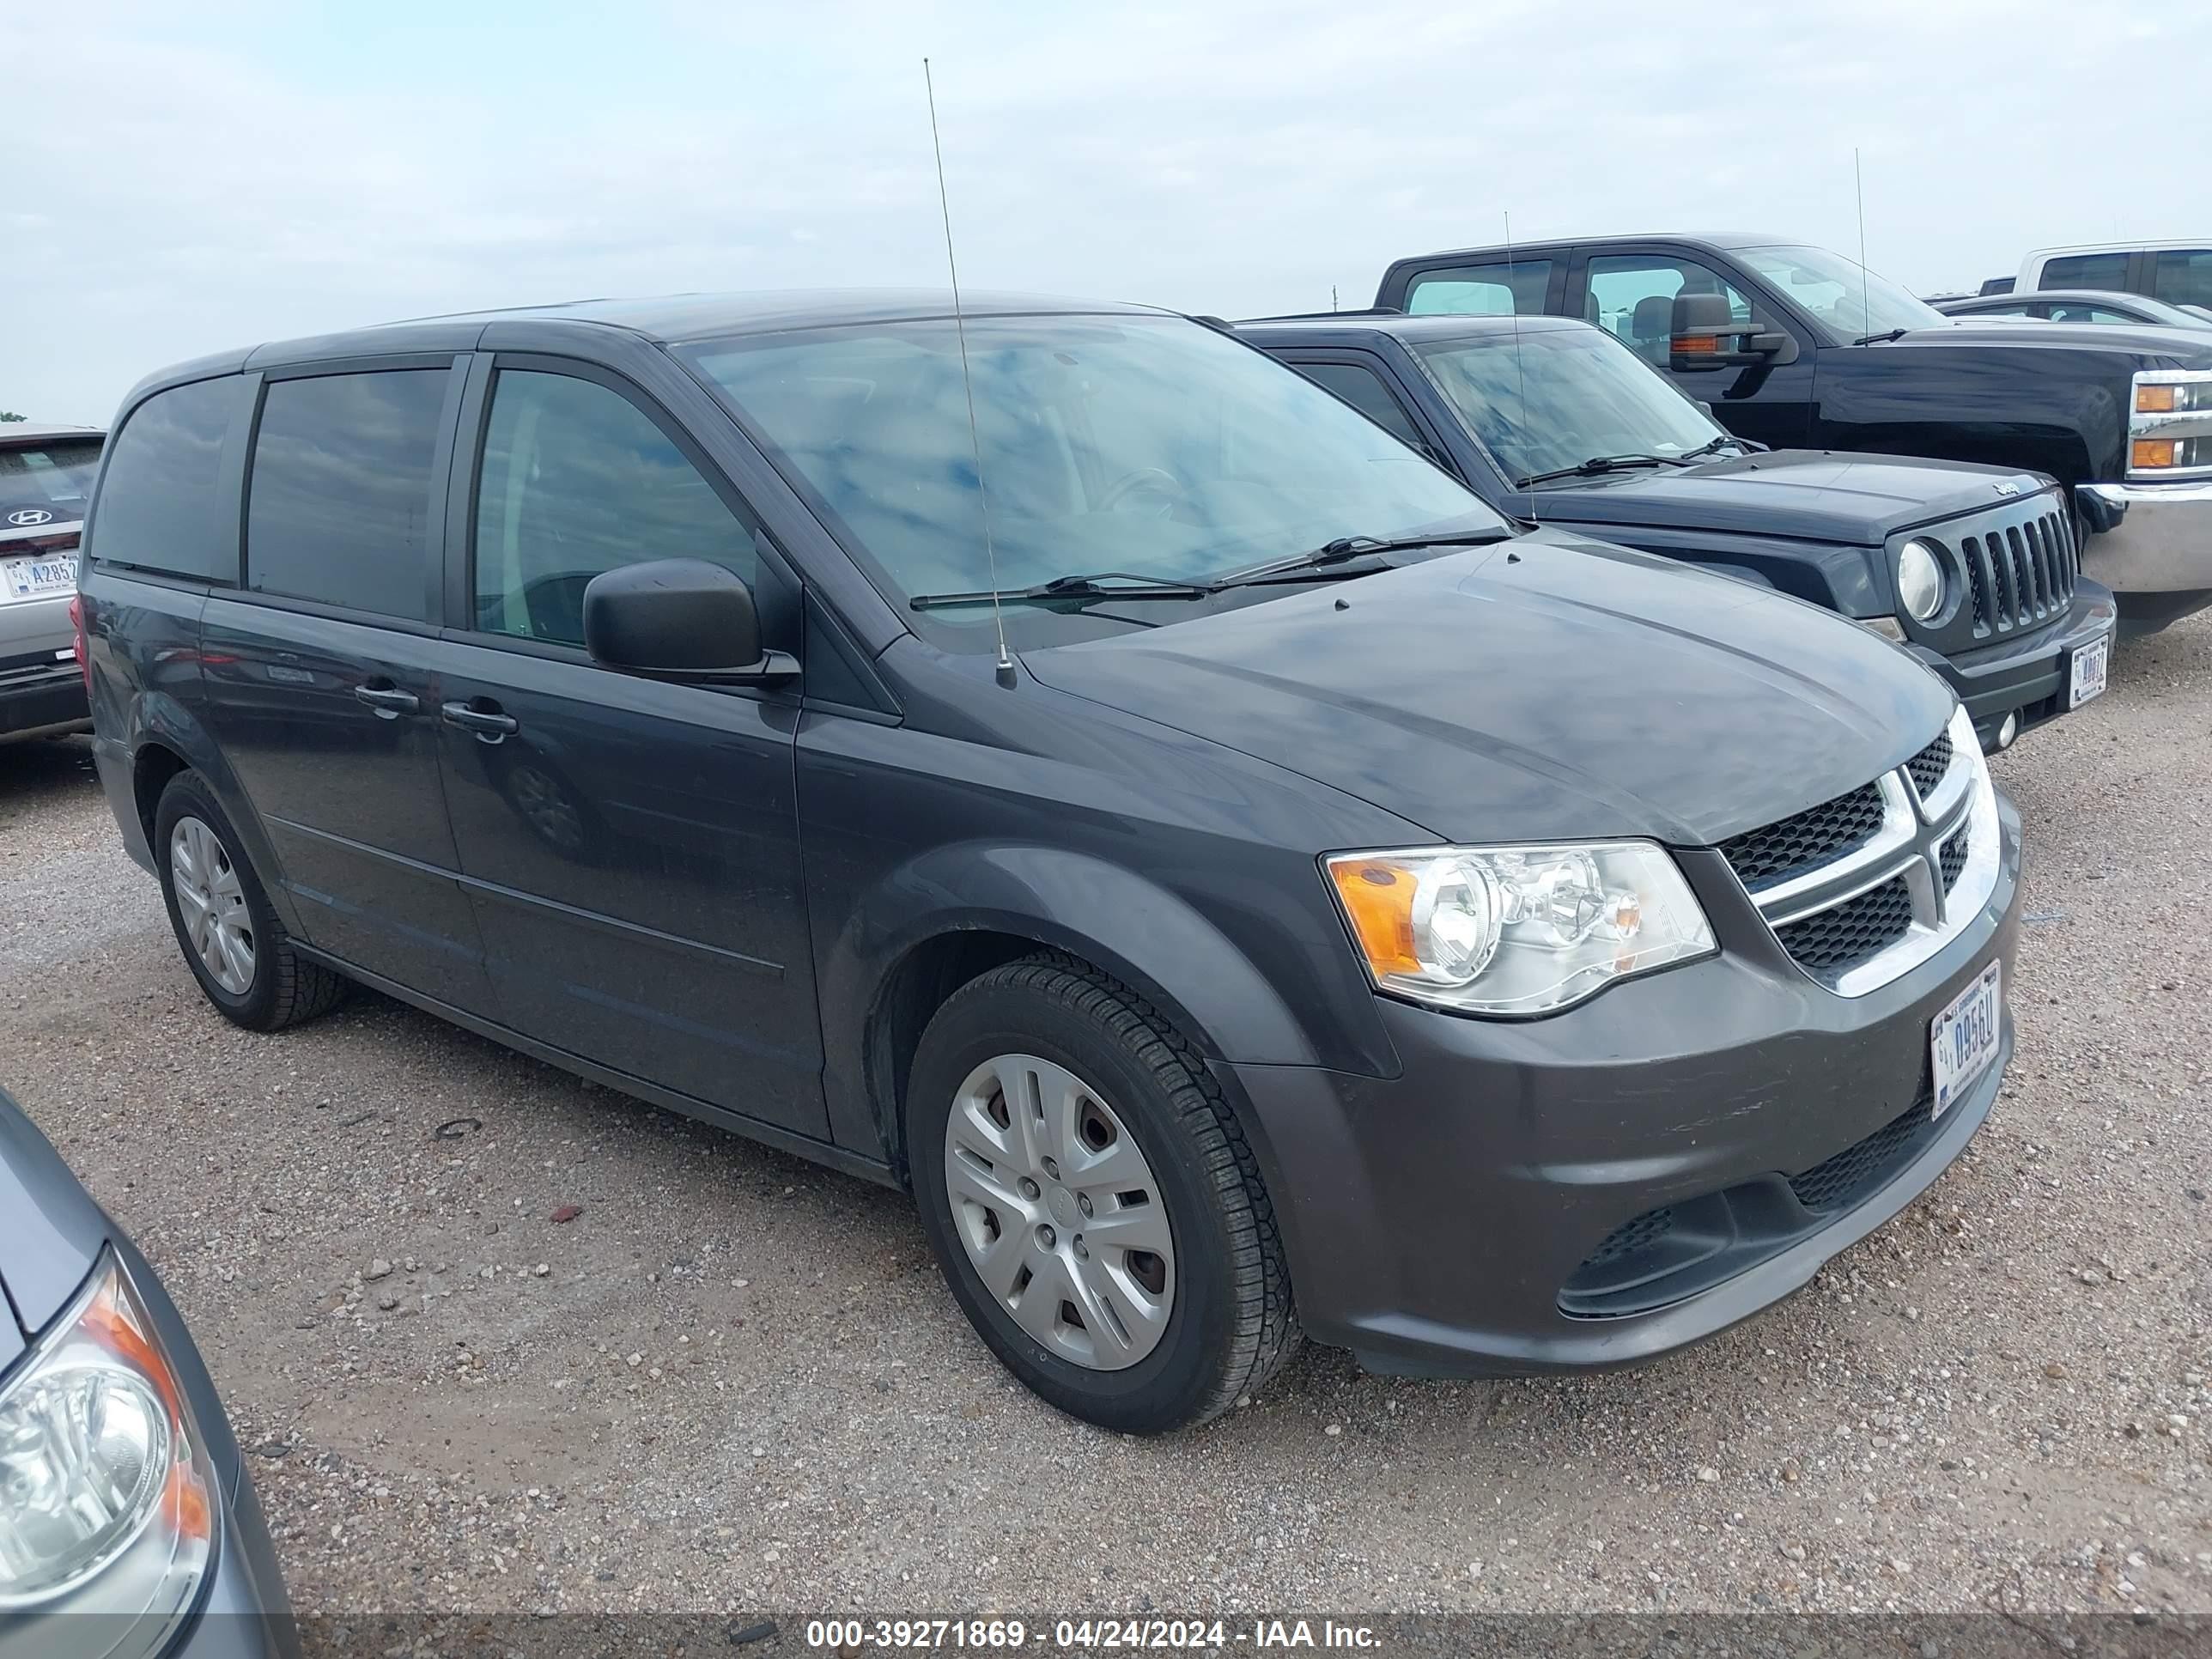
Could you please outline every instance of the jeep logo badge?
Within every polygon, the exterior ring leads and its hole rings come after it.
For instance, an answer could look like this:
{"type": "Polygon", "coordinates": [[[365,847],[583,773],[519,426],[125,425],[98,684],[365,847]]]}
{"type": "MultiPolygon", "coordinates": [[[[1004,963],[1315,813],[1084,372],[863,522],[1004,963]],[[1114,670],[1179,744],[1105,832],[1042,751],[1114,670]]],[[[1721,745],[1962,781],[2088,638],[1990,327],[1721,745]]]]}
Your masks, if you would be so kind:
{"type": "Polygon", "coordinates": [[[2020,492],[2019,486],[2015,483],[2009,481],[2001,481],[1993,485],[1996,493],[2002,496],[2017,496],[2020,492]]]}
{"type": "Polygon", "coordinates": [[[54,518],[52,512],[40,508],[25,508],[9,513],[6,523],[14,527],[26,527],[46,524],[54,518]]]}

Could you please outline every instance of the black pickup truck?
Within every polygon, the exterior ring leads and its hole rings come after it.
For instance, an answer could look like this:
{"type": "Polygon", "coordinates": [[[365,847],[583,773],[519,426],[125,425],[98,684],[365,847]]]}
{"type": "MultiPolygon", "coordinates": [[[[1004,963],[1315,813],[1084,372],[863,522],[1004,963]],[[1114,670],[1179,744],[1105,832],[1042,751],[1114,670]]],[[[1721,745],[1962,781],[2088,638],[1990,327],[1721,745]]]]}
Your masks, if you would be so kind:
{"type": "Polygon", "coordinates": [[[1938,460],[1765,449],[1728,434],[1701,408],[1599,328],[1563,319],[1371,313],[1269,319],[1237,325],[1238,335],[1327,387],[1462,480],[1501,513],[1718,570],[1839,612],[1889,637],[1954,685],[1988,750],[2103,690],[2115,616],[2110,591],[2077,573],[2065,505],[2056,483],[2033,473],[1938,460]]]}
{"type": "Polygon", "coordinates": [[[1771,446],[1938,457],[2040,471],[2063,485],[2074,513],[2084,571],[2115,590],[2124,630],[2151,631],[2212,604],[2212,341],[2178,330],[1954,321],[1840,254],[1774,235],[1663,235],[1591,239],[1459,250],[1398,259],[1382,276],[1376,307],[1407,313],[1551,314],[1583,319],[1604,328],[1714,411],[1733,433],[1771,446]]]}

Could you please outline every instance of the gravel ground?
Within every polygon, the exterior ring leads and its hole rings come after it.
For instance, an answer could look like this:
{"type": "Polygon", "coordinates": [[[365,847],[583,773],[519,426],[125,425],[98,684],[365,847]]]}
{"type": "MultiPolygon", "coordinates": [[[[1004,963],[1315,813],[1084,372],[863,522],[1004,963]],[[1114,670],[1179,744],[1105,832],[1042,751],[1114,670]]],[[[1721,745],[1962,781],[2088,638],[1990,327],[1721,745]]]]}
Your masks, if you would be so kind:
{"type": "Polygon", "coordinates": [[[1741,1608],[2211,1611],[2212,1020],[2212,615],[2120,652],[2110,695],[1997,763],[2031,838],[2015,1060],[1991,1122],[1932,1191],[1784,1306],[1690,1353],[1636,1371],[1542,1382],[1419,1383],[1366,1377],[1342,1354],[1309,1349],[1262,1398],[1200,1433],[1140,1443],[1060,1418],[1008,1381],[959,1318],[906,1204],[890,1194],[599,1090],[365,993],[326,1020],[273,1039],[234,1030],[203,1004],[169,938],[154,884],[124,859],[80,742],[0,750],[0,1075],[156,1264],[189,1318],[235,1419],[302,1612],[779,1608],[804,1616],[842,1611],[1741,1608]]]}

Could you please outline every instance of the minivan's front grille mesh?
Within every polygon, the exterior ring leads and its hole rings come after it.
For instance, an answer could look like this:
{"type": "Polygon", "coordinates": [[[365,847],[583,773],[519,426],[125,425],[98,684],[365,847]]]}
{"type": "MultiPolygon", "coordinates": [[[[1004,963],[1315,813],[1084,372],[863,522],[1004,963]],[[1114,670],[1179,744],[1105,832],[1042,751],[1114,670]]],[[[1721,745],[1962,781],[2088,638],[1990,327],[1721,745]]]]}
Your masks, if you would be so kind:
{"type": "Polygon", "coordinates": [[[1905,1112],[1870,1134],[1808,1170],[1786,1177],[1794,1195],[1807,1211],[1820,1214],[1851,1207],[1883,1184],[1917,1151],[1920,1137],[1929,1123],[1933,1101],[1932,1088],[1925,1088],[1905,1112]]]}
{"type": "Polygon", "coordinates": [[[1720,849],[1747,889],[1826,863],[1872,838],[1883,823],[1884,810],[1878,786],[1873,783],[1768,826],[1743,833],[1722,843],[1720,849]]]}
{"type": "Polygon", "coordinates": [[[1953,757],[1953,746],[1948,735],[1940,735],[1937,738],[1909,761],[1905,766],[1923,800],[1932,795],[1948,771],[1953,757]]]}
{"type": "Polygon", "coordinates": [[[2063,613],[2070,606],[2078,575],[2077,558],[2067,516],[2052,509],[2010,524],[1980,521],[1972,533],[1960,535],[1956,546],[1967,571],[1973,633],[1980,638],[2032,629],[2063,613]]]}
{"type": "Polygon", "coordinates": [[[1777,936],[1793,959],[1814,975],[1836,973],[1878,953],[1905,937],[1913,920],[1908,881],[1902,874],[1844,903],[1776,929],[1777,936]]]}
{"type": "Polygon", "coordinates": [[[1942,848],[1939,861],[1944,891],[1948,895],[1956,884],[1967,860],[1970,849],[1969,831],[1963,828],[1942,848]]]}

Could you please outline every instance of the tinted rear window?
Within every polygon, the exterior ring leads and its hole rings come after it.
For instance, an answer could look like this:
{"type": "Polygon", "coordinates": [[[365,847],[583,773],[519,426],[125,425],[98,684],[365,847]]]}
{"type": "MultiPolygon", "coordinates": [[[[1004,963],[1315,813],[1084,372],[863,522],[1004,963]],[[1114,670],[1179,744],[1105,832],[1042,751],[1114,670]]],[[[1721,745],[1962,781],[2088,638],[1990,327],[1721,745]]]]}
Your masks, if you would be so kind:
{"type": "Polygon", "coordinates": [[[97,471],[102,441],[96,437],[73,440],[54,439],[28,446],[0,448],[0,512],[42,510],[52,513],[55,521],[81,518],[97,471]]]}
{"type": "Polygon", "coordinates": [[[2123,252],[2089,255],[2068,256],[2047,259],[2043,269],[2039,286],[2045,289],[2083,289],[2125,290],[2129,254],[2123,252]]]}
{"type": "Polygon", "coordinates": [[[2154,265],[2153,290],[2156,297],[2174,304],[2203,306],[2212,305],[2212,249],[2173,249],[2159,252],[2154,265]]]}
{"type": "Polygon", "coordinates": [[[225,582],[236,581],[238,546],[236,507],[222,489],[224,447],[246,422],[249,393],[246,380],[232,376],[171,388],[141,404],[112,441],[112,451],[94,509],[93,556],[101,560],[160,572],[225,582]]]}
{"type": "Polygon", "coordinates": [[[248,488],[246,580],[252,590],[398,617],[421,619],[426,613],[429,526],[443,502],[432,500],[433,473],[448,369],[377,372],[276,381],[266,389],[248,488]]]}

